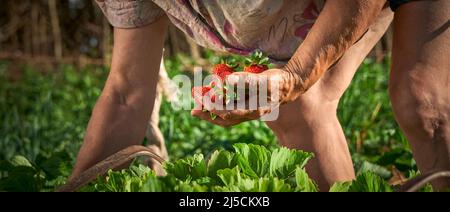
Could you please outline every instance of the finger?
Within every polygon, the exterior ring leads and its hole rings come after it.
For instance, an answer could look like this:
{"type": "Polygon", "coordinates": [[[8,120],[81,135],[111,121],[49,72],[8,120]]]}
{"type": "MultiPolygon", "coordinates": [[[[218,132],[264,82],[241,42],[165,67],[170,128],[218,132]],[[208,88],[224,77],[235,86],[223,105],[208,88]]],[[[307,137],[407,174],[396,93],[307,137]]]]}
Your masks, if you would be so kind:
{"type": "Polygon", "coordinates": [[[211,113],[215,114],[224,120],[240,120],[238,119],[252,120],[257,119],[266,114],[271,112],[270,103],[265,103],[264,101],[258,102],[258,96],[250,96],[249,99],[243,99],[239,101],[235,102],[231,102],[225,107],[215,107],[210,109],[211,113]],[[237,103],[237,105],[234,104],[237,103]]]}
{"type": "Polygon", "coordinates": [[[228,127],[236,125],[241,123],[245,121],[246,120],[224,120],[219,117],[217,117],[214,119],[212,119],[210,114],[208,113],[203,113],[198,117],[213,124],[218,125],[222,127],[228,127]]]}
{"type": "Polygon", "coordinates": [[[260,108],[257,110],[247,110],[243,109],[231,110],[213,110],[210,112],[216,115],[221,119],[227,121],[232,121],[236,120],[243,121],[255,120],[271,112],[271,108],[267,108],[263,107],[264,108],[260,108]]]}
{"type": "Polygon", "coordinates": [[[225,85],[230,86],[234,86],[232,87],[238,86],[243,88],[247,88],[252,86],[256,86],[258,85],[259,77],[257,74],[242,72],[236,72],[232,74],[227,76],[225,80],[225,85]]]}
{"type": "Polygon", "coordinates": [[[228,127],[236,125],[241,123],[245,121],[246,120],[223,120],[222,118],[218,117],[217,117],[213,120],[209,112],[200,112],[202,113],[197,113],[193,116],[195,116],[203,120],[210,122],[210,123],[224,127],[228,127]]]}
{"type": "Polygon", "coordinates": [[[194,116],[198,116],[201,112],[202,114],[202,109],[200,108],[195,108],[191,111],[191,115],[194,116]]]}
{"type": "MultiPolygon", "coordinates": [[[[236,74],[233,76],[230,75],[227,82],[227,87],[229,88],[229,92],[233,92],[237,93],[240,98],[245,97],[244,99],[247,99],[252,96],[256,96],[263,97],[265,102],[266,98],[267,99],[272,97],[272,93],[271,89],[272,89],[269,82],[270,80],[268,76],[263,74],[253,74],[246,73],[242,74],[236,74]]],[[[273,93],[276,94],[278,93],[273,93]]]]}
{"type": "Polygon", "coordinates": [[[225,79],[225,83],[228,85],[230,85],[234,86],[240,83],[241,82],[246,80],[246,77],[247,73],[241,72],[236,72],[232,74],[227,76],[225,79]]]}
{"type": "Polygon", "coordinates": [[[250,112],[251,111],[245,110],[218,110],[212,109],[211,112],[219,117],[224,120],[237,120],[244,119],[250,112]]]}

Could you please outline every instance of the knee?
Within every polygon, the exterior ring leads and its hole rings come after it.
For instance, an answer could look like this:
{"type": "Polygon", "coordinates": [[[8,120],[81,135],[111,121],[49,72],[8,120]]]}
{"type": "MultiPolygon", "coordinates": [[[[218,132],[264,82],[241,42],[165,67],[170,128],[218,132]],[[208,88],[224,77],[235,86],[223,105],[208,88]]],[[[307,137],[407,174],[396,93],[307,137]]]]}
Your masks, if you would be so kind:
{"type": "Polygon", "coordinates": [[[339,99],[331,99],[324,95],[319,92],[308,94],[301,97],[298,101],[299,115],[301,119],[307,122],[320,121],[330,118],[335,118],[336,116],[339,99]]]}
{"type": "Polygon", "coordinates": [[[272,129],[279,129],[285,131],[295,130],[299,127],[308,128],[318,124],[314,123],[327,121],[330,119],[336,119],[336,115],[337,107],[339,99],[334,100],[330,99],[323,95],[320,95],[319,92],[313,91],[309,91],[303,95],[293,102],[289,103],[285,105],[281,106],[279,116],[277,120],[272,122],[268,123],[272,129]]]}
{"type": "Polygon", "coordinates": [[[448,123],[448,105],[445,104],[445,97],[447,90],[441,90],[438,86],[434,85],[432,80],[428,79],[417,73],[426,73],[427,69],[422,69],[417,66],[412,66],[407,70],[391,70],[395,73],[405,73],[403,74],[392,75],[389,86],[389,92],[395,116],[400,126],[406,134],[416,134],[425,135],[427,139],[425,140],[443,140],[445,127],[448,123]]]}

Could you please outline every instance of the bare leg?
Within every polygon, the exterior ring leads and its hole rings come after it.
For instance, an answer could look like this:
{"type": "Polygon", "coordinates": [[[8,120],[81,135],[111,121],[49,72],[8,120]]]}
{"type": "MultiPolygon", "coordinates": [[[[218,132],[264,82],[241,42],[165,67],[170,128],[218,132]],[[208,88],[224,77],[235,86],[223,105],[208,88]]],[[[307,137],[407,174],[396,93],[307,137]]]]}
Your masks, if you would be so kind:
{"type": "MultiPolygon", "coordinates": [[[[395,14],[394,31],[393,59],[390,83],[390,95],[397,120],[411,145],[418,167],[422,173],[440,169],[450,170],[450,98],[449,94],[450,72],[450,12],[450,0],[437,0],[435,1],[421,1],[408,3],[401,6],[395,14]]],[[[443,179],[432,184],[437,189],[450,187],[450,180],[443,179]]]]}
{"type": "Polygon", "coordinates": [[[280,111],[280,116],[278,120],[274,122],[268,122],[268,124],[277,136],[283,146],[300,149],[314,153],[315,157],[307,166],[307,170],[309,174],[318,184],[322,191],[327,191],[334,182],[352,180],[354,177],[354,171],[346,140],[339,122],[336,115],[336,111],[338,104],[340,98],[349,85],[357,69],[368,53],[382,36],[391,22],[393,15],[388,8],[382,11],[378,20],[363,37],[363,38],[350,48],[335,66],[325,74],[323,78],[316,83],[308,92],[303,95],[296,101],[282,107],[280,111]]]}
{"type": "MultiPolygon", "coordinates": [[[[162,101],[162,96],[165,90],[163,90],[166,86],[162,85],[163,83],[167,83],[168,78],[164,64],[164,62],[162,59],[159,72],[159,77],[157,89],[155,97],[155,101],[151,117],[147,127],[146,135],[148,142],[147,147],[151,149],[162,158],[165,160],[168,160],[168,154],[165,143],[163,135],[159,127],[159,114],[162,101]]],[[[147,162],[152,169],[155,170],[156,174],[161,176],[166,174],[163,168],[160,163],[153,159],[149,159],[147,162]]]]}
{"type": "Polygon", "coordinates": [[[153,107],[163,46],[167,24],[167,19],[164,17],[154,23],[141,28],[131,29],[115,29],[113,58],[111,71],[108,77],[105,87],[94,108],[92,116],[89,122],[85,138],[77,158],[77,162],[73,171],[71,178],[77,177],[85,170],[114,153],[129,146],[141,144],[153,107]]]}

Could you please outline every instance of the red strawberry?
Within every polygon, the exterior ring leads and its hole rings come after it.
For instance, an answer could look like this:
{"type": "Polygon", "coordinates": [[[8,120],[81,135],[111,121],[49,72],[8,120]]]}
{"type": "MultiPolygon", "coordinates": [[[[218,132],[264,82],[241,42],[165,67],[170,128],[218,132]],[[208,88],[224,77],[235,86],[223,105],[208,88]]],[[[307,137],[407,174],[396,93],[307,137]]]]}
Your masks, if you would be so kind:
{"type": "Polygon", "coordinates": [[[267,70],[268,70],[268,66],[266,65],[258,65],[254,64],[256,65],[251,65],[247,67],[244,68],[245,73],[246,72],[258,74],[263,72],[267,70]]]}
{"type": "Polygon", "coordinates": [[[206,95],[206,93],[208,93],[211,89],[211,87],[207,86],[196,86],[198,87],[193,87],[192,90],[192,96],[194,97],[198,97],[206,95]]]}
{"type": "Polygon", "coordinates": [[[266,55],[265,57],[262,52],[258,51],[255,51],[251,56],[251,57],[246,59],[245,64],[244,72],[246,72],[258,74],[263,72],[269,69],[268,64],[269,66],[269,59],[266,55]]]}
{"type": "Polygon", "coordinates": [[[234,71],[234,69],[226,64],[222,63],[220,63],[215,66],[213,70],[213,74],[217,76],[223,81],[227,75],[229,75],[233,73],[234,71]]]}
{"type": "Polygon", "coordinates": [[[222,60],[221,63],[218,64],[214,66],[212,73],[217,76],[223,81],[225,80],[226,76],[227,76],[233,73],[238,66],[234,60],[222,60]]]}
{"type": "MultiPolygon", "coordinates": [[[[193,97],[196,104],[200,106],[202,106],[202,99],[212,88],[208,86],[199,86],[197,87],[193,87],[192,90],[192,97],[193,97]]],[[[211,97],[211,102],[215,102],[216,97],[217,96],[213,95],[211,97]]]]}

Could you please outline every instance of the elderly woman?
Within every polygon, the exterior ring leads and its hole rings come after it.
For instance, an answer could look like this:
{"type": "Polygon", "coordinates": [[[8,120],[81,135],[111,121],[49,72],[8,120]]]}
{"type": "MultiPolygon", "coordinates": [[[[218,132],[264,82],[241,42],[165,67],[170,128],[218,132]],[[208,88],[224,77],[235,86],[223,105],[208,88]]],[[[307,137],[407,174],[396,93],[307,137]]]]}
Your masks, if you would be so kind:
{"type": "MultiPolygon", "coordinates": [[[[114,152],[131,145],[140,144],[145,133],[146,125],[151,114],[165,35],[169,20],[199,44],[211,49],[244,55],[258,49],[283,66],[260,74],[267,77],[281,79],[280,90],[281,101],[279,119],[267,123],[277,136],[282,145],[314,152],[317,157],[308,164],[307,171],[324,191],[334,182],[354,179],[352,162],[343,132],[336,115],[337,106],[340,98],[350,83],[359,65],[384,33],[393,19],[394,23],[394,39],[389,91],[396,118],[410,143],[420,171],[424,173],[437,169],[450,169],[450,99],[449,95],[450,43],[449,18],[450,0],[425,1],[391,0],[387,2],[378,0],[344,0],[334,1],[312,0],[257,0],[251,1],[235,0],[96,0],[114,28],[114,49],[111,71],[103,91],[95,107],[72,177],[78,176],[81,172],[114,152]]],[[[266,112],[262,108],[253,110],[214,111],[219,117],[213,120],[207,112],[192,111],[193,115],[215,124],[227,126],[258,118],[266,112]]],[[[448,179],[434,182],[435,189],[450,186],[448,179]]],[[[239,79],[246,80],[251,74],[238,73],[239,79]]]]}

